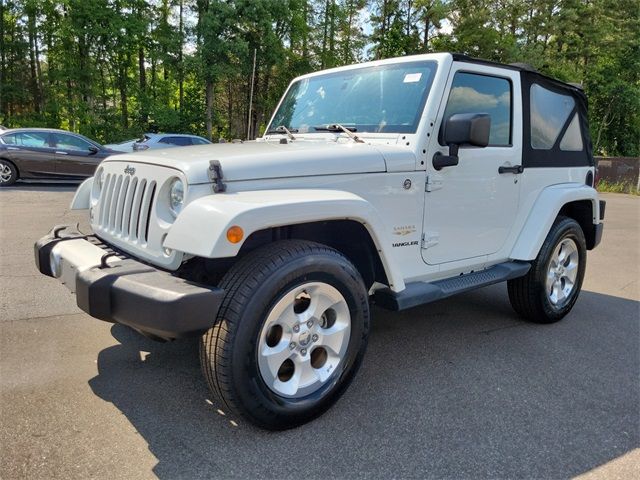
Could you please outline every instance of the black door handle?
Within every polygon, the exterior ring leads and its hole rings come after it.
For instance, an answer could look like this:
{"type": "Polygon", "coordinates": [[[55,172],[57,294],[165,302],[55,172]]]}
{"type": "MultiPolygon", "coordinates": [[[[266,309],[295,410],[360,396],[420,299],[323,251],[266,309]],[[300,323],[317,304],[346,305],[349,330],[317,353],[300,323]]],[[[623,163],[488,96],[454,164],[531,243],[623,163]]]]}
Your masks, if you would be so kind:
{"type": "Polygon", "coordinates": [[[522,173],[523,169],[522,165],[508,166],[502,165],[504,166],[500,166],[498,170],[499,174],[509,173],[518,174],[522,173]]]}

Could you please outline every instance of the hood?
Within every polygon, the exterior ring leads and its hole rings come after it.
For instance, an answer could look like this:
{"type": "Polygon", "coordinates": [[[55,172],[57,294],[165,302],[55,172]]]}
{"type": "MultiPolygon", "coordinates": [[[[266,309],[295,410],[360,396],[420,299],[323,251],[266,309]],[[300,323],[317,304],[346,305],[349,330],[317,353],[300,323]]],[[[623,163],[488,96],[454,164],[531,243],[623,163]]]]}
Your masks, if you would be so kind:
{"type": "Polygon", "coordinates": [[[218,144],[184,147],[173,149],[150,150],[134,153],[120,154],[105,161],[112,161],[155,164],[177,169],[185,173],[189,184],[210,183],[208,171],[210,160],[219,160],[225,182],[232,181],[292,177],[378,172],[386,171],[385,160],[379,149],[369,144],[349,142],[342,143],[318,141],[296,141],[284,144],[261,141],[240,143],[218,144]]]}

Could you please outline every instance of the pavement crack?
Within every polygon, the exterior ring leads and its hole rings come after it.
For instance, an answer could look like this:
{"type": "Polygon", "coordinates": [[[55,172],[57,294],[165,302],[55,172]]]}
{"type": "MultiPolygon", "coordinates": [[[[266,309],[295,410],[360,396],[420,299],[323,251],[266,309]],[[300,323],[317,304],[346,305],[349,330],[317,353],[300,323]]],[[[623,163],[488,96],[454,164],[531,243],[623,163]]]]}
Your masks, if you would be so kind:
{"type": "Polygon", "coordinates": [[[525,325],[515,324],[517,325],[512,325],[485,330],[480,331],[477,333],[488,335],[494,332],[523,326],[525,325]]]}
{"type": "Polygon", "coordinates": [[[637,280],[633,280],[631,281],[622,287],[621,286],[620,291],[622,291],[624,290],[635,283],[637,283],[637,280]]]}
{"type": "Polygon", "coordinates": [[[3,274],[2,277],[5,278],[29,278],[38,277],[38,278],[42,275],[36,274],[16,275],[11,275],[3,274]]]}
{"type": "Polygon", "coordinates": [[[84,315],[84,312],[80,312],[76,313],[63,313],[52,315],[35,317],[31,317],[12,319],[1,323],[8,323],[20,321],[44,320],[59,317],[68,317],[84,315]]]}

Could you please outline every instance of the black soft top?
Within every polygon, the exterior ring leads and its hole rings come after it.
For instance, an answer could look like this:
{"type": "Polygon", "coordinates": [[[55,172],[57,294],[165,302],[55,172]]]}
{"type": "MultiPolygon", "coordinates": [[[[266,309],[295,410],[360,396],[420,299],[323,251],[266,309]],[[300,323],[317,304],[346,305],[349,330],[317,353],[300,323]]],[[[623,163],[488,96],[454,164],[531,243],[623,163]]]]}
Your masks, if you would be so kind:
{"type": "Polygon", "coordinates": [[[581,86],[564,82],[545,75],[526,64],[503,64],[486,60],[474,58],[463,54],[453,53],[452,56],[454,61],[478,64],[520,71],[523,99],[523,153],[522,166],[527,167],[561,167],[594,166],[592,146],[588,125],[588,105],[587,98],[581,86]],[[530,95],[531,87],[534,83],[556,93],[570,96],[574,99],[575,105],[573,110],[569,115],[554,145],[548,150],[533,149],[531,141],[531,124],[530,95]],[[579,118],[583,145],[582,151],[565,151],[560,149],[559,145],[575,114],[576,112],[579,118]]]}

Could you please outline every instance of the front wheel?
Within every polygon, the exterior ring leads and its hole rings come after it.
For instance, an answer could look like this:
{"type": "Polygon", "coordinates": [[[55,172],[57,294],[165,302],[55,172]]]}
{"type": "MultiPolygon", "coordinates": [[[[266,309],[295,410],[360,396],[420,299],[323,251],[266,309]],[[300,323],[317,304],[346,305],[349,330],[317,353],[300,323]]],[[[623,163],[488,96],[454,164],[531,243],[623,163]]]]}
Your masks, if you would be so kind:
{"type": "Polygon", "coordinates": [[[326,246],[307,241],[285,240],[262,247],[244,257],[224,277],[219,287],[227,291],[214,325],[203,337],[201,344],[201,362],[209,387],[222,405],[261,427],[276,430],[290,428],[311,420],[326,411],[346,389],[359,367],[366,348],[369,326],[369,311],[367,291],[357,270],[342,254],[326,246]]]}
{"type": "Polygon", "coordinates": [[[0,160],[0,187],[4,187],[13,185],[17,181],[18,177],[18,171],[15,166],[11,162],[1,159],[0,160]]]}
{"type": "Polygon", "coordinates": [[[528,320],[537,323],[552,323],[558,321],[569,313],[576,301],[580,292],[585,272],[586,262],[586,244],[583,232],[580,226],[574,219],[566,217],[558,217],[552,227],[527,275],[508,281],[508,292],[510,301],[515,311],[528,320]]]}

